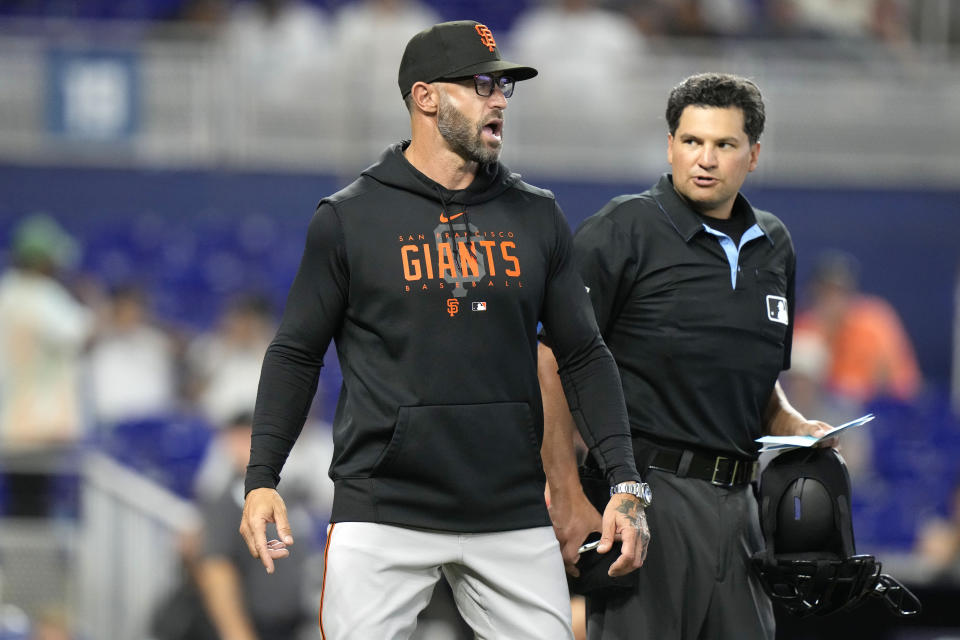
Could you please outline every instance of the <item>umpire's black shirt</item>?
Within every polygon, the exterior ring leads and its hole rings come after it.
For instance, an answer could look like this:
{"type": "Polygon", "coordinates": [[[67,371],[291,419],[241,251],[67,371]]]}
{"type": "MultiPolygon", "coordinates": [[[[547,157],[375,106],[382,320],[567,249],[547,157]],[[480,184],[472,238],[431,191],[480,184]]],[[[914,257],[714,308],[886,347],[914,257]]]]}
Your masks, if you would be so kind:
{"type": "Polygon", "coordinates": [[[708,449],[743,458],[756,458],[764,411],[780,371],[789,367],[794,309],[795,253],[789,233],[783,223],[770,213],[754,209],[741,194],[736,197],[733,215],[747,218],[739,245],[707,224],[674,190],[671,175],[665,174],[653,188],[641,194],[616,197],[583,224],[574,237],[575,254],[603,336],[619,366],[633,434],[669,444],[708,449]]]}

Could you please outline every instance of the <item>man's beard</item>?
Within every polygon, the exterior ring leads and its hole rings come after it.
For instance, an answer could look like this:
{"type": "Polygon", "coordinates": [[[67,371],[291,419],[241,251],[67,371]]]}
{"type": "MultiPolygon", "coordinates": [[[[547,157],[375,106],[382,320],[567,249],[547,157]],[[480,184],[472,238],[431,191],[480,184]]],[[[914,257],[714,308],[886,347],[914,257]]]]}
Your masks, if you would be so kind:
{"type": "Polygon", "coordinates": [[[438,111],[438,129],[441,135],[447,142],[455,153],[468,160],[482,164],[486,164],[498,161],[501,145],[490,147],[485,144],[482,136],[483,128],[482,122],[473,126],[466,116],[452,105],[445,94],[441,94],[441,99],[438,111]]]}

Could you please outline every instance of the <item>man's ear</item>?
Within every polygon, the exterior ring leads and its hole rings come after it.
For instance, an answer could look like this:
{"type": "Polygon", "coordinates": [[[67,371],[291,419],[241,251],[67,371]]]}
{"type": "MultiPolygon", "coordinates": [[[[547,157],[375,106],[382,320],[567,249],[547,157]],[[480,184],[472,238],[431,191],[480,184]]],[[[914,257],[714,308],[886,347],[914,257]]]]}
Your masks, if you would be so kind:
{"type": "Polygon", "coordinates": [[[418,80],[412,87],[411,92],[412,103],[415,107],[426,114],[431,114],[437,113],[439,97],[438,89],[432,85],[418,80]]]}
{"type": "Polygon", "coordinates": [[[750,154],[750,162],[748,168],[748,172],[753,172],[757,168],[758,164],[758,160],[760,149],[760,143],[758,142],[751,145],[750,154]]]}

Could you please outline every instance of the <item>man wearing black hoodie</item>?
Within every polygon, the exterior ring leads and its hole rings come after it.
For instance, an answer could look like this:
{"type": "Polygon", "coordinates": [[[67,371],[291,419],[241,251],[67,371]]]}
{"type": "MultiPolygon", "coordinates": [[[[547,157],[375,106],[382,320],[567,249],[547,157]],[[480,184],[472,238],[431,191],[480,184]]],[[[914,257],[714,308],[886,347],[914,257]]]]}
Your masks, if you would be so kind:
{"type": "Polygon", "coordinates": [[[305,250],[277,335],[266,354],[257,398],[241,534],[269,573],[293,541],[277,486],[284,461],[303,425],[329,341],[335,340],[344,380],[334,421],[334,457],[330,471],[336,487],[327,545],[320,625],[325,638],[408,638],[442,571],[450,583],[461,614],[480,638],[572,638],[568,595],[560,552],[544,499],[544,474],[539,450],[543,435],[543,412],[537,378],[537,323],[550,332],[568,399],[584,438],[602,465],[611,486],[611,498],[604,514],[602,552],[621,539],[623,551],[609,572],[620,576],[642,565],[649,534],[640,497],[649,498],[635,468],[623,396],[615,364],[601,338],[584,288],[570,257],[571,232],[552,194],[524,183],[499,162],[505,107],[517,81],[535,77],[536,70],[502,60],[490,29],[473,21],[437,24],[411,38],[400,65],[399,86],[411,116],[412,139],[393,146],[352,185],[321,201],[308,230],[305,250]],[[276,523],[279,539],[266,542],[266,523],[276,523]]]}

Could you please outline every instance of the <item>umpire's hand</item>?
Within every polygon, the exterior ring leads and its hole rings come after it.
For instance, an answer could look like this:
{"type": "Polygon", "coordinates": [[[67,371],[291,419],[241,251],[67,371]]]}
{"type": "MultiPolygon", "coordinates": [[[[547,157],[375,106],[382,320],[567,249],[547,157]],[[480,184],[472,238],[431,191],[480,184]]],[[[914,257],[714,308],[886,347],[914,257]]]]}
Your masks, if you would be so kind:
{"type": "Polygon", "coordinates": [[[601,538],[597,551],[601,554],[609,552],[616,538],[621,540],[621,555],[610,567],[608,574],[614,577],[625,575],[641,567],[646,558],[651,537],[644,509],[639,499],[631,494],[614,494],[606,506],[603,516],[601,538]]]}
{"type": "Polygon", "coordinates": [[[239,531],[254,558],[259,558],[268,573],[272,574],[274,570],[274,561],[289,556],[288,546],[294,542],[288,519],[284,501],[276,490],[268,488],[261,488],[250,491],[246,498],[239,531]],[[266,523],[275,523],[279,539],[267,541],[266,536],[266,523]]]}

